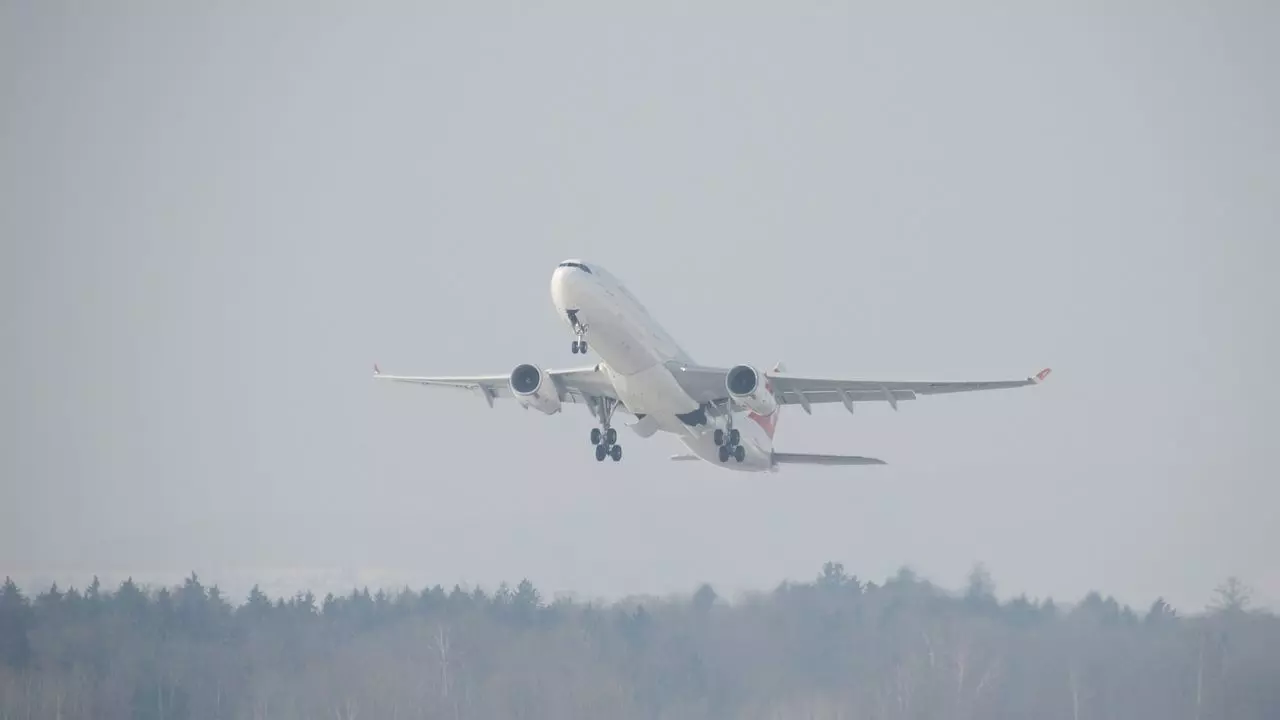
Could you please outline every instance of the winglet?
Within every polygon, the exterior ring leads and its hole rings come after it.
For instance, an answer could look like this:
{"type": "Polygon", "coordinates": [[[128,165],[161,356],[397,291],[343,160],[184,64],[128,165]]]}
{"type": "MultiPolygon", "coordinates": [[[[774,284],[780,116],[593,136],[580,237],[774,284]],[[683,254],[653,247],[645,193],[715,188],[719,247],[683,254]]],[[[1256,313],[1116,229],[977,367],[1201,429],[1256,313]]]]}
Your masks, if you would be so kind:
{"type": "Polygon", "coordinates": [[[379,375],[380,373],[380,369],[377,364],[378,363],[374,363],[373,366],[373,374],[375,375],[379,375]]]}
{"type": "Polygon", "coordinates": [[[1036,383],[1038,384],[1044,381],[1048,377],[1051,372],[1051,368],[1046,368],[1036,374],[1034,378],[1036,383]]]}

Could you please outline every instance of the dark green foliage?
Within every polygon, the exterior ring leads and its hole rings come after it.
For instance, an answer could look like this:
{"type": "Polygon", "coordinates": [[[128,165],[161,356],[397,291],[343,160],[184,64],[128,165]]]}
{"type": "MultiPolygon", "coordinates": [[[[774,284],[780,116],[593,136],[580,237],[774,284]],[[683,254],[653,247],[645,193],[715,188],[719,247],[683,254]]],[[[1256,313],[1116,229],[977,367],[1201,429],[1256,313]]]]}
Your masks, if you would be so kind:
{"type": "Polygon", "coordinates": [[[32,622],[30,604],[18,587],[10,578],[6,577],[4,584],[0,591],[0,663],[15,668],[24,668],[29,661],[31,652],[29,638],[32,622]]]}
{"type": "Polygon", "coordinates": [[[959,593],[946,592],[905,568],[880,585],[862,582],[833,561],[810,583],[785,582],[772,591],[730,601],[705,584],[686,598],[619,602],[609,606],[545,598],[529,579],[487,593],[479,589],[355,590],[318,599],[310,591],[272,600],[255,587],[238,607],[194,574],[173,588],[145,589],[128,580],[111,593],[95,579],[82,590],[54,586],[31,597],[8,579],[0,590],[0,718],[150,718],[170,720],[253,718],[701,718],[705,717],[920,718],[1280,718],[1280,618],[1249,607],[1249,591],[1236,579],[1224,583],[1208,613],[1184,615],[1159,598],[1142,614],[1097,592],[1068,607],[1020,596],[1001,602],[989,574],[979,565],[959,593]]]}

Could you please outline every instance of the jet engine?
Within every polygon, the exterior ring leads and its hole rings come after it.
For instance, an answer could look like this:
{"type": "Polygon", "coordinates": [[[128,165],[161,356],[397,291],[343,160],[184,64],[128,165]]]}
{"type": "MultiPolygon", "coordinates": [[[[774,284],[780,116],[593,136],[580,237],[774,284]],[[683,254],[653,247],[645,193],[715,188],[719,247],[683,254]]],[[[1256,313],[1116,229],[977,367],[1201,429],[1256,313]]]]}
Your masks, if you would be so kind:
{"type": "Polygon", "coordinates": [[[749,365],[737,365],[730,369],[726,376],[726,388],[731,398],[738,404],[759,415],[770,415],[778,408],[777,400],[770,389],[766,386],[767,382],[755,368],[749,365]]]}
{"type": "Polygon", "coordinates": [[[562,409],[558,391],[550,377],[544,370],[537,366],[529,364],[521,364],[514,369],[509,378],[509,386],[516,400],[526,408],[533,408],[547,415],[555,414],[562,409]]]}

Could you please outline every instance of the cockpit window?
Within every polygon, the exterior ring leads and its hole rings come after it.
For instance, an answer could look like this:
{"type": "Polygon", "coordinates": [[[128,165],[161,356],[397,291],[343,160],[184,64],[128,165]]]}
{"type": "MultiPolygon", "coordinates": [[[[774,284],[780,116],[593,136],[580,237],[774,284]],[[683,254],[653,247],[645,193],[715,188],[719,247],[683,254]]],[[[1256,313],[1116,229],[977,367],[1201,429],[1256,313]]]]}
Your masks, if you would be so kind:
{"type": "Polygon", "coordinates": [[[567,261],[569,262],[563,262],[559,264],[559,267],[568,267],[577,268],[582,270],[590,274],[591,270],[585,265],[577,262],[567,261]]]}

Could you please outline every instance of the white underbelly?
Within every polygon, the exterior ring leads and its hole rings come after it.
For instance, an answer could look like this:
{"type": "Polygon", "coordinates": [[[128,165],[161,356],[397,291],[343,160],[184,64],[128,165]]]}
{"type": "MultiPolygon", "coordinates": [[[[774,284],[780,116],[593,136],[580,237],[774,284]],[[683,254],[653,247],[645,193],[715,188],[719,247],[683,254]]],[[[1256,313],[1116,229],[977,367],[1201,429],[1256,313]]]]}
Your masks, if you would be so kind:
{"type": "Polygon", "coordinates": [[[666,365],[658,364],[646,370],[628,375],[623,375],[606,367],[619,398],[633,414],[645,416],[653,421],[657,430],[676,435],[690,451],[707,461],[733,470],[759,472],[775,470],[772,460],[772,439],[759,424],[748,418],[746,413],[735,413],[733,426],[739,430],[745,455],[741,463],[731,457],[726,464],[719,461],[720,447],[713,441],[716,428],[727,429],[728,425],[723,417],[713,419],[705,425],[689,426],[676,416],[696,410],[700,405],[684,392],[666,365]]]}
{"type": "Polygon", "coordinates": [[[679,423],[675,416],[691,412],[698,408],[698,403],[688,396],[667,367],[656,362],[647,368],[630,374],[624,374],[608,363],[605,368],[620,399],[633,415],[654,415],[663,429],[671,428],[668,418],[679,423]]]}
{"type": "Polygon", "coordinates": [[[733,427],[739,430],[745,454],[742,464],[731,458],[723,464],[719,458],[720,447],[714,443],[714,432],[716,428],[726,428],[727,424],[722,420],[696,428],[686,428],[686,432],[680,433],[680,439],[690,451],[707,461],[734,470],[760,472],[777,470],[772,461],[773,453],[772,438],[755,422],[749,419],[745,413],[734,413],[733,427]]]}
{"type": "Polygon", "coordinates": [[[592,350],[621,375],[629,376],[647,371],[660,362],[647,343],[642,332],[619,313],[617,307],[601,299],[593,298],[594,304],[588,304],[579,311],[579,317],[590,327],[586,337],[592,350]]]}

